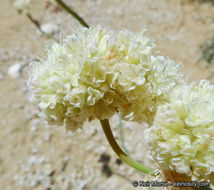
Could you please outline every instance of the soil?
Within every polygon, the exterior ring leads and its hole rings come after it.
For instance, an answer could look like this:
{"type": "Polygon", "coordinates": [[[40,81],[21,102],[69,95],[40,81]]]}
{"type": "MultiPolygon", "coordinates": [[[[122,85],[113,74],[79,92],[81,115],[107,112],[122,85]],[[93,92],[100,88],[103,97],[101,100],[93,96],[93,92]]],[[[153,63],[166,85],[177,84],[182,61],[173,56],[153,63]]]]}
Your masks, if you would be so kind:
{"type": "MultiPolygon", "coordinates": [[[[28,100],[27,88],[26,86],[28,66],[30,62],[35,61],[37,56],[42,52],[46,45],[52,43],[53,39],[43,35],[26,16],[18,13],[11,0],[0,0],[1,4],[0,9],[0,189],[5,190],[104,190],[112,190],[121,189],[126,190],[137,189],[130,183],[134,180],[149,180],[148,176],[139,175],[135,170],[120,162],[115,154],[109,146],[105,138],[98,121],[86,123],[82,131],[72,134],[66,131],[63,127],[53,126],[48,126],[39,120],[37,109],[28,100]],[[8,73],[8,69],[15,64],[20,66],[19,72],[20,76],[13,78],[8,73]]],[[[189,75],[189,81],[205,79],[210,79],[213,83],[212,67],[208,68],[199,61],[199,46],[213,36],[214,30],[214,6],[211,2],[200,3],[196,1],[176,0],[105,0],[86,0],[72,1],[67,1],[90,25],[102,25],[117,30],[125,29],[136,31],[147,28],[149,36],[155,40],[159,54],[169,57],[174,60],[183,63],[182,71],[189,75]]],[[[62,38],[73,31],[74,26],[78,25],[74,18],[63,11],[52,6],[46,10],[44,0],[37,0],[31,4],[31,13],[41,24],[50,23],[54,24],[58,30],[55,34],[56,39],[62,38]]],[[[143,131],[147,126],[129,122],[123,122],[125,143],[133,158],[153,167],[158,168],[150,156],[143,131]]],[[[111,120],[113,131],[119,143],[120,135],[118,127],[119,123],[118,117],[116,114],[111,120]]]]}

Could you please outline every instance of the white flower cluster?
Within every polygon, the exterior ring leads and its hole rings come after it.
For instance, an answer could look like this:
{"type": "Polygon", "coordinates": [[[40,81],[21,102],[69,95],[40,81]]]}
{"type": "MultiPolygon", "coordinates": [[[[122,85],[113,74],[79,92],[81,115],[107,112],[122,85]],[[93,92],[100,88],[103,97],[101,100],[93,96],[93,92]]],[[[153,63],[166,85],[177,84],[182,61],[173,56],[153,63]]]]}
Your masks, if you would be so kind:
{"type": "Polygon", "coordinates": [[[23,13],[25,14],[29,13],[29,9],[31,0],[17,0],[14,2],[14,6],[23,13]]]}
{"type": "Polygon", "coordinates": [[[193,84],[175,88],[174,89],[171,94],[169,102],[159,106],[157,112],[153,125],[149,130],[150,137],[153,156],[160,165],[163,170],[170,170],[180,174],[184,174],[194,180],[206,179],[213,180],[214,164],[214,86],[210,85],[208,81],[203,80],[198,84],[193,84]]]}
{"type": "Polygon", "coordinates": [[[156,106],[168,98],[168,91],[177,85],[184,83],[183,75],[178,74],[179,65],[174,63],[172,60],[159,56],[154,56],[152,50],[155,46],[152,40],[147,37],[145,30],[137,33],[126,31],[115,32],[101,27],[94,27],[87,29],[83,28],[78,32],[69,36],[61,43],[55,43],[48,49],[46,58],[37,63],[31,63],[31,69],[29,83],[31,91],[31,100],[35,102],[39,107],[41,111],[41,117],[50,123],[57,124],[64,124],[68,130],[74,131],[82,126],[86,120],[99,119],[109,119],[115,112],[120,111],[122,115],[122,119],[131,121],[152,123],[153,117],[156,111],[156,106]]]}

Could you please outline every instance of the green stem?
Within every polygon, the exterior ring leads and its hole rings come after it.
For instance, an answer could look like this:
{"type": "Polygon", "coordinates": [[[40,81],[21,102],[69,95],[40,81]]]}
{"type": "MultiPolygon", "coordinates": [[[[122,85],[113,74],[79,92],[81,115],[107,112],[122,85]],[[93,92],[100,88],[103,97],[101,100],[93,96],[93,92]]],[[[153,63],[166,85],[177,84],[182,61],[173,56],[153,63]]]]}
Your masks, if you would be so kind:
{"type": "Polygon", "coordinates": [[[68,8],[68,4],[67,6],[62,0],[55,0],[60,6],[70,14],[76,19],[81,23],[79,24],[81,24],[86,27],[89,28],[89,26],[76,12],[69,7],[68,8]]]}
{"type": "Polygon", "coordinates": [[[159,174],[151,171],[153,171],[151,168],[147,167],[140,163],[136,161],[131,159],[127,154],[123,152],[117,143],[112,133],[109,122],[107,119],[103,119],[105,120],[100,120],[100,122],[101,124],[106,137],[110,145],[114,151],[120,158],[123,161],[130,166],[136,169],[145,173],[150,174],[153,176],[157,176],[159,174]]]}

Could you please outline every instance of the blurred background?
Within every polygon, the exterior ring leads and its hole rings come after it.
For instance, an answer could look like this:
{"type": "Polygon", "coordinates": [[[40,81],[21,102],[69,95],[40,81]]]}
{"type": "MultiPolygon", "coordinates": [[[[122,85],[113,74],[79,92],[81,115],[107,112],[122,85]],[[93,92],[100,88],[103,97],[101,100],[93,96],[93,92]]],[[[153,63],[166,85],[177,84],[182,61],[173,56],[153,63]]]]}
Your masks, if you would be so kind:
{"type": "MultiPolygon", "coordinates": [[[[48,3],[43,0],[33,0],[30,6],[30,13],[36,23],[39,23],[41,31],[36,26],[26,15],[20,13],[13,5],[13,0],[0,0],[0,190],[7,190],[112,190],[121,189],[126,190],[137,189],[130,184],[134,180],[148,180],[147,176],[138,174],[135,170],[124,164],[119,160],[107,143],[98,121],[86,123],[82,131],[72,134],[68,132],[62,127],[45,125],[38,117],[37,108],[28,102],[28,94],[26,85],[28,68],[29,63],[35,61],[47,45],[52,43],[56,39],[60,39],[73,32],[74,28],[78,26],[77,21],[55,3],[48,3]]],[[[65,2],[71,7],[90,25],[101,25],[116,30],[126,29],[136,31],[146,28],[150,38],[154,39],[157,45],[158,54],[169,57],[177,62],[183,62],[182,71],[189,76],[189,81],[207,79],[214,81],[214,0],[208,0],[108,0],[66,0],[65,2]]],[[[142,162],[146,165],[157,168],[149,153],[144,130],[148,126],[127,122],[122,124],[126,146],[133,158],[142,162]]],[[[120,145],[120,139],[119,120],[117,115],[111,119],[114,134],[120,145]]]]}

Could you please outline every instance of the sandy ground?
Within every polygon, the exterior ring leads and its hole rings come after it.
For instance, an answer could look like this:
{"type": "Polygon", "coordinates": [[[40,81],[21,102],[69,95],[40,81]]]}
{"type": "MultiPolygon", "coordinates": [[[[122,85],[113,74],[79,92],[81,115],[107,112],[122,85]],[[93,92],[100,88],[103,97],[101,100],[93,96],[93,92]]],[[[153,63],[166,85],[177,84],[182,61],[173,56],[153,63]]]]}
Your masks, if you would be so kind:
{"type": "MultiPolygon", "coordinates": [[[[131,186],[131,181],[145,179],[133,169],[119,162],[116,156],[110,148],[97,121],[85,125],[83,130],[75,134],[67,133],[63,127],[48,126],[41,122],[37,115],[37,109],[28,102],[26,85],[28,65],[44,48],[46,44],[50,44],[52,40],[42,35],[30,21],[24,15],[20,15],[13,6],[11,0],[0,0],[0,190],[82,190],[112,190],[121,189],[126,190],[137,189],[131,186]],[[8,69],[14,64],[21,65],[20,74],[15,79],[8,75],[8,69]]],[[[212,68],[207,68],[201,63],[196,64],[199,57],[199,46],[212,36],[214,31],[214,6],[209,3],[198,4],[184,0],[111,0],[69,0],[68,2],[86,21],[92,25],[100,24],[116,30],[125,29],[136,31],[146,27],[150,37],[156,41],[159,54],[167,56],[177,61],[183,62],[183,71],[189,75],[189,81],[210,78],[212,68]]],[[[44,1],[38,0],[32,4],[32,15],[43,24],[52,23],[57,26],[59,32],[55,34],[56,39],[72,32],[72,26],[77,24],[73,18],[63,11],[54,12],[52,7],[47,10],[44,7],[44,1]]],[[[150,157],[145,143],[143,131],[145,126],[132,123],[123,123],[126,145],[133,157],[155,168],[155,164],[150,157]]],[[[119,141],[118,116],[111,119],[115,135],[119,141]]]]}

